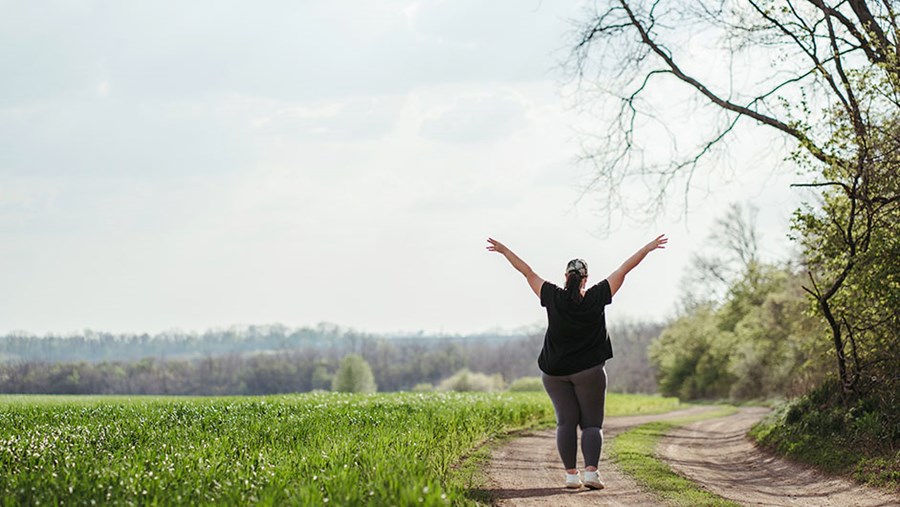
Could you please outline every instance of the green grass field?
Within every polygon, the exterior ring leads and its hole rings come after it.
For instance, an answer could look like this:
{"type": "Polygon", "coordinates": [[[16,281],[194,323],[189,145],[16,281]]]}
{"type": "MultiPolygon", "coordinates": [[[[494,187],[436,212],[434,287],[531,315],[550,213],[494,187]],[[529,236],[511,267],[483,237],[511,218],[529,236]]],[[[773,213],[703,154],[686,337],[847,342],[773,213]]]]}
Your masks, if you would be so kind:
{"type": "MultiPolygon", "coordinates": [[[[469,493],[464,474],[455,473],[463,459],[487,439],[520,428],[553,423],[552,407],[544,393],[489,394],[409,393],[366,395],[346,395],[329,393],[246,398],[78,397],[0,396],[0,496],[4,505],[139,504],[386,505],[460,505],[476,503],[469,493]]],[[[650,396],[609,395],[608,414],[661,412],[677,407],[677,400],[650,396]]]]}

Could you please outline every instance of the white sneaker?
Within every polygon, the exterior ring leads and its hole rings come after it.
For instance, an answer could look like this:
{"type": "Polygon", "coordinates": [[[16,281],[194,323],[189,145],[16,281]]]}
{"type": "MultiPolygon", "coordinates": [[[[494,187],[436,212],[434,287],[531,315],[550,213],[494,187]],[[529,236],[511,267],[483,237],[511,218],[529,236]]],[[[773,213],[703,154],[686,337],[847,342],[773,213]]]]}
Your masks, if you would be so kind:
{"type": "Polygon", "coordinates": [[[598,471],[584,471],[584,485],[592,489],[603,489],[605,486],[601,480],[598,471]]]}
{"type": "Polygon", "coordinates": [[[570,474],[566,471],[566,488],[573,489],[577,489],[582,487],[582,482],[580,477],[578,473],[570,474]]]}

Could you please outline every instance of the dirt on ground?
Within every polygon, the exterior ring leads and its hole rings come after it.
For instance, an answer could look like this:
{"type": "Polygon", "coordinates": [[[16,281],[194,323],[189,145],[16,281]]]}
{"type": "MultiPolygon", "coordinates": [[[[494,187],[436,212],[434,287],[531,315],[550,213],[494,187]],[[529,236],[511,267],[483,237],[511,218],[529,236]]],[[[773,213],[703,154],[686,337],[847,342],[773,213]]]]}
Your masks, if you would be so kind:
{"type": "MultiPolygon", "coordinates": [[[[649,506],[658,504],[657,498],[645,492],[630,478],[611,465],[604,446],[599,469],[606,488],[602,490],[590,490],[586,488],[570,490],[564,488],[565,472],[556,448],[555,428],[525,434],[494,450],[487,473],[491,480],[488,492],[496,506],[537,506],[570,507],[603,505],[614,506],[649,506]]],[[[696,407],[665,414],[621,417],[607,417],[604,423],[604,439],[607,444],[619,433],[629,428],[657,420],[697,414],[715,409],[715,407],[696,407]]]]}
{"type": "MultiPolygon", "coordinates": [[[[732,416],[701,421],[675,430],[662,440],[658,452],[676,471],[720,495],[743,505],[785,506],[900,506],[900,499],[887,493],[839,478],[830,477],[804,466],[778,458],[756,448],[745,436],[750,426],[765,414],[766,409],[748,408],[732,416]]],[[[556,449],[554,428],[525,434],[494,450],[488,470],[490,481],[487,491],[497,506],[649,506],[662,504],[659,498],[645,491],[610,462],[604,448],[599,469],[606,488],[602,490],[568,490],[564,488],[564,471],[556,449]]],[[[718,407],[696,407],[658,415],[607,418],[604,425],[605,442],[609,443],[621,431],[649,422],[697,414],[713,410],[718,407]]]]}
{"type": "Polygon", "coordinates": [[[845,478],[830,476],[804,465],[786,460],[759,449],[745,436],[750,427],[766,413],[766,408],[743,408],[735,415],[696,422],[674,430],[661,440],[657,453],[677,472],[721,496],[744,505],[775,506],[869,507],[882,506],[900,506],[900,496],[891,494],[859,484],[845,478]]]}

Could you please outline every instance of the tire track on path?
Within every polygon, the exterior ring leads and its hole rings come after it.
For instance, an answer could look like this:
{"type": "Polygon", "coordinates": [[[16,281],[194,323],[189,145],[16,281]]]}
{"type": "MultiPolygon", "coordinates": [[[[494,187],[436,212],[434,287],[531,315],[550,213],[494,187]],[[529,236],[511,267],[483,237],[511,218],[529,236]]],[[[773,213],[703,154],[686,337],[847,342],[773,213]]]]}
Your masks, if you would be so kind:
{"type": "Polygon", "coordinates": [[[879,507],[900,506],[900,497],[838,477],[830,476],[807,466],[780,458],[757,448],[746,435],[752,425],[767,413],[768,408],[741,408],[737,414],[721,418],[702,420],[673,430],[661,440],[657,450],[658,456],[668,463],[673,470],[721,496],[745,505],[764,506],[879,507]]]}
{"type": "Polygon", "coordinates": [[[606,450],[616,435],[630,428],[650,422],[677,417],[694,415],[714,410],[719,407],[703,406],[661,414],[638,416],[606,417],[604,424],[604,447],[599,469],[606,488],[598,491],[586,489],[568,490],[563,487],[564,473],[556,447],[555,429],[527,433],[494,450],[487,471],[489,482],[488,490],[494,505],[506,507],[555,506],[566,507],[595,506],[646,506],[659,504],[658,498],[642,490],[633,479],[621,472],[608,458],[606,450]]]}

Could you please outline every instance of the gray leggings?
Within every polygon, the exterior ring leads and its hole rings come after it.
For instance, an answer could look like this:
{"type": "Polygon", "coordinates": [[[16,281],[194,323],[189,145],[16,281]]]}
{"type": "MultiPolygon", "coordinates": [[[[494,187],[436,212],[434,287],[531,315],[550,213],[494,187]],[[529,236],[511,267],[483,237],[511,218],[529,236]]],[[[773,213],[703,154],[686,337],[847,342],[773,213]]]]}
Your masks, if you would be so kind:
{"type": "Polygon", "coordinates": [[[543,384],[552,401],[556,413],[557,425],[556,439],[559,453],[566,469],[572,469],[576,467],[577,447],[577,426],[582,427],[581,446],[586,466],[598,466],[603,440],[602,430],[607,380],[604,363],[570,375],[560,376],[542,375],[543,384]]]}

